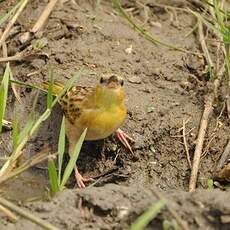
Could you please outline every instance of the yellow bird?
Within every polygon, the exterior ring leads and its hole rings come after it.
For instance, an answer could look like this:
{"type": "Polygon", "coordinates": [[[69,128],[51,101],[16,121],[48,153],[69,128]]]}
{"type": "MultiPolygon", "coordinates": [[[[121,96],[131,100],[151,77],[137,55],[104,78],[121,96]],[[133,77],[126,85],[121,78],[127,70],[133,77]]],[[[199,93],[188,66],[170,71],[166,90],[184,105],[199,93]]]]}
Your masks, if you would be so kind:
{"type": "MultiPolygon", "coordinates": [[[[119,128],[123,123],[127,114],[124,100],[125,96],[123,87],[124,81],[121,77],[114,74],[105,75],[100,78],[100,82],[94,87],[90,87],[74,86],[65,94],[59,102],[64,112],[65,120],[66,134],[69,141],[69,154],[72,155],[76,142],[85,128],[88,128],[85,140],[96,140],[103,139],[116,132],[117,136],[124,146],[132,152],[132,150],[127,140],[134,141],[133,139],[126,134],[119,128]]],[[[91,181],[91,178],[83,178],[75,165],[75,175],[78,187],[83,188],[85,187],[84,182],[91,181]]],[[[55,82],[53,86],[53,94],[57,96],[62,90],[64,86],[59,82],[55,82]]],[[[44,88],[48,89],[48,83],[46,82],[42,84],[44,88]]]]}

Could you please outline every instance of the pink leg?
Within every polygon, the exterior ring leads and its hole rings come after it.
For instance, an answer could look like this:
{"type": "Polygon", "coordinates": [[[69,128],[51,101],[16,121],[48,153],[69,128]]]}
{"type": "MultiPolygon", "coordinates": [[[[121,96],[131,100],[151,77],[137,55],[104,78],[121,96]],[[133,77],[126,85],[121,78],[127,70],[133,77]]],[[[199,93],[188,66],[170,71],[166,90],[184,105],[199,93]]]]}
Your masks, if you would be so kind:
{"type": "Polygon", "coordinates": [[[128,136],[125,132],[120,129],[117,129],[116,132],[116,134],[118,138],[124,146],[128,149],[129,149],[130,152],[133,153],[132,149],[128,141],[128,140],[132,142],[134,142],[134,139],[128,136]]]}
{"type": "Polygon", "coordinates": [[[75,165],[74,171],[75,169],[75,176],[77,184],[78,187],[81,188],[85,188],[85,186],[84,182],[88,182],[93,181],[95,180],[92,178],[84,178],[79,172],[76,166],[75,165]]]}

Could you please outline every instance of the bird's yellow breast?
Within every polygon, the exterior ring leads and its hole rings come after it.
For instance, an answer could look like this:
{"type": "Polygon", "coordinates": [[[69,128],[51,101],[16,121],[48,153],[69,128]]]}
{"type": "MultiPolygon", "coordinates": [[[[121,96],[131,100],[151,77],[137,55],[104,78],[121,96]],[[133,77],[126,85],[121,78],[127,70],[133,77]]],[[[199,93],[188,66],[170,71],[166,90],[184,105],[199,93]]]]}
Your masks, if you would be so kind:
{"type": "Polygon", "coordinates": [[[113,107],[102,110],[101,109],[95,110],[85,110],[81,115],[78,121],[76,119],[76,124],[78,127],[80,123],[82,125],[81,129],[88,128],[86,139],[87,140],[97,140],[105,138],[112,134],[115,131],[121,126],[125,119],[126,115],[126,111],[125,107],[117,106],[111,106],[113,107]]]}

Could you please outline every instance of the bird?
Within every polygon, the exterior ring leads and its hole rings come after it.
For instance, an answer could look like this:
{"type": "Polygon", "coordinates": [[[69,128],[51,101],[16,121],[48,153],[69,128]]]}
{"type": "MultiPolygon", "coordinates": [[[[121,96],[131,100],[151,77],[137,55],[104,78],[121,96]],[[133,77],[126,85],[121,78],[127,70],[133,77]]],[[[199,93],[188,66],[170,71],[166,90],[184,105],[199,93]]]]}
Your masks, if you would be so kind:
{"type": "MultiPolygon", "coordinates": [[[[103,139],[115,133],[123,145],[132,153],[133,152],[129,142],[134,142],[134,139],[121,130],[120,127],[124,122],[127,115],[127,110],[125,105],[124,78],[116,74],[110,74],[101,75],[99,83],[94,87],[80,86],[73,86],[63,95],[59,102],[64,113],[65,121],[65,131],[69,144],[69,150],[68,150],[70,157],[73,153],[74,149],[76,143],[83,131],[87,128],[85,140],[98,140],[103,139]]],[[[85,188],[85,183],[94,180],[91,178],[84,178],[80,173],[76,165],[74,169],[77,186],[80,188],[85,188]]],[[[60,94],[64,87],[63,83],[58,81],[54,81],[52,89],[52,93],[55,97],[60,94]]],[[[43,82],[42,87],[47,90],[49,86],[49,82],[43,82]]]]}

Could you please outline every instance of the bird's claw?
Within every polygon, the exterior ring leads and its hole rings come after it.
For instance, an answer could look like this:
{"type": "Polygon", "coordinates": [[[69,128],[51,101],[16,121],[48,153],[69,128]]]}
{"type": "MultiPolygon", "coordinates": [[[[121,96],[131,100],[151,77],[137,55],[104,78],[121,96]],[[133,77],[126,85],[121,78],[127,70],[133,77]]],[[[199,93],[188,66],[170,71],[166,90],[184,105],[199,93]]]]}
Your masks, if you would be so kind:
{"type": "Polygon", "coordinates": [[[84,183],[85,182],[90,182],[95,180],[92,178],[84,178],[79,172],[76,166],[75,168],[75,175],[77,186],[80,188],[84,188],[86,187],[84,183]]]}
{"type": "Polygon", "coordinates": [[[129,136],[123,131],[120,129],[119,128],[116,132],[116,134],[118,138],[125,147],[133,154],[132,148],[131,147],[128,141],[129,139],[131,142],[135,142],[134,139],[129,136]]]}

